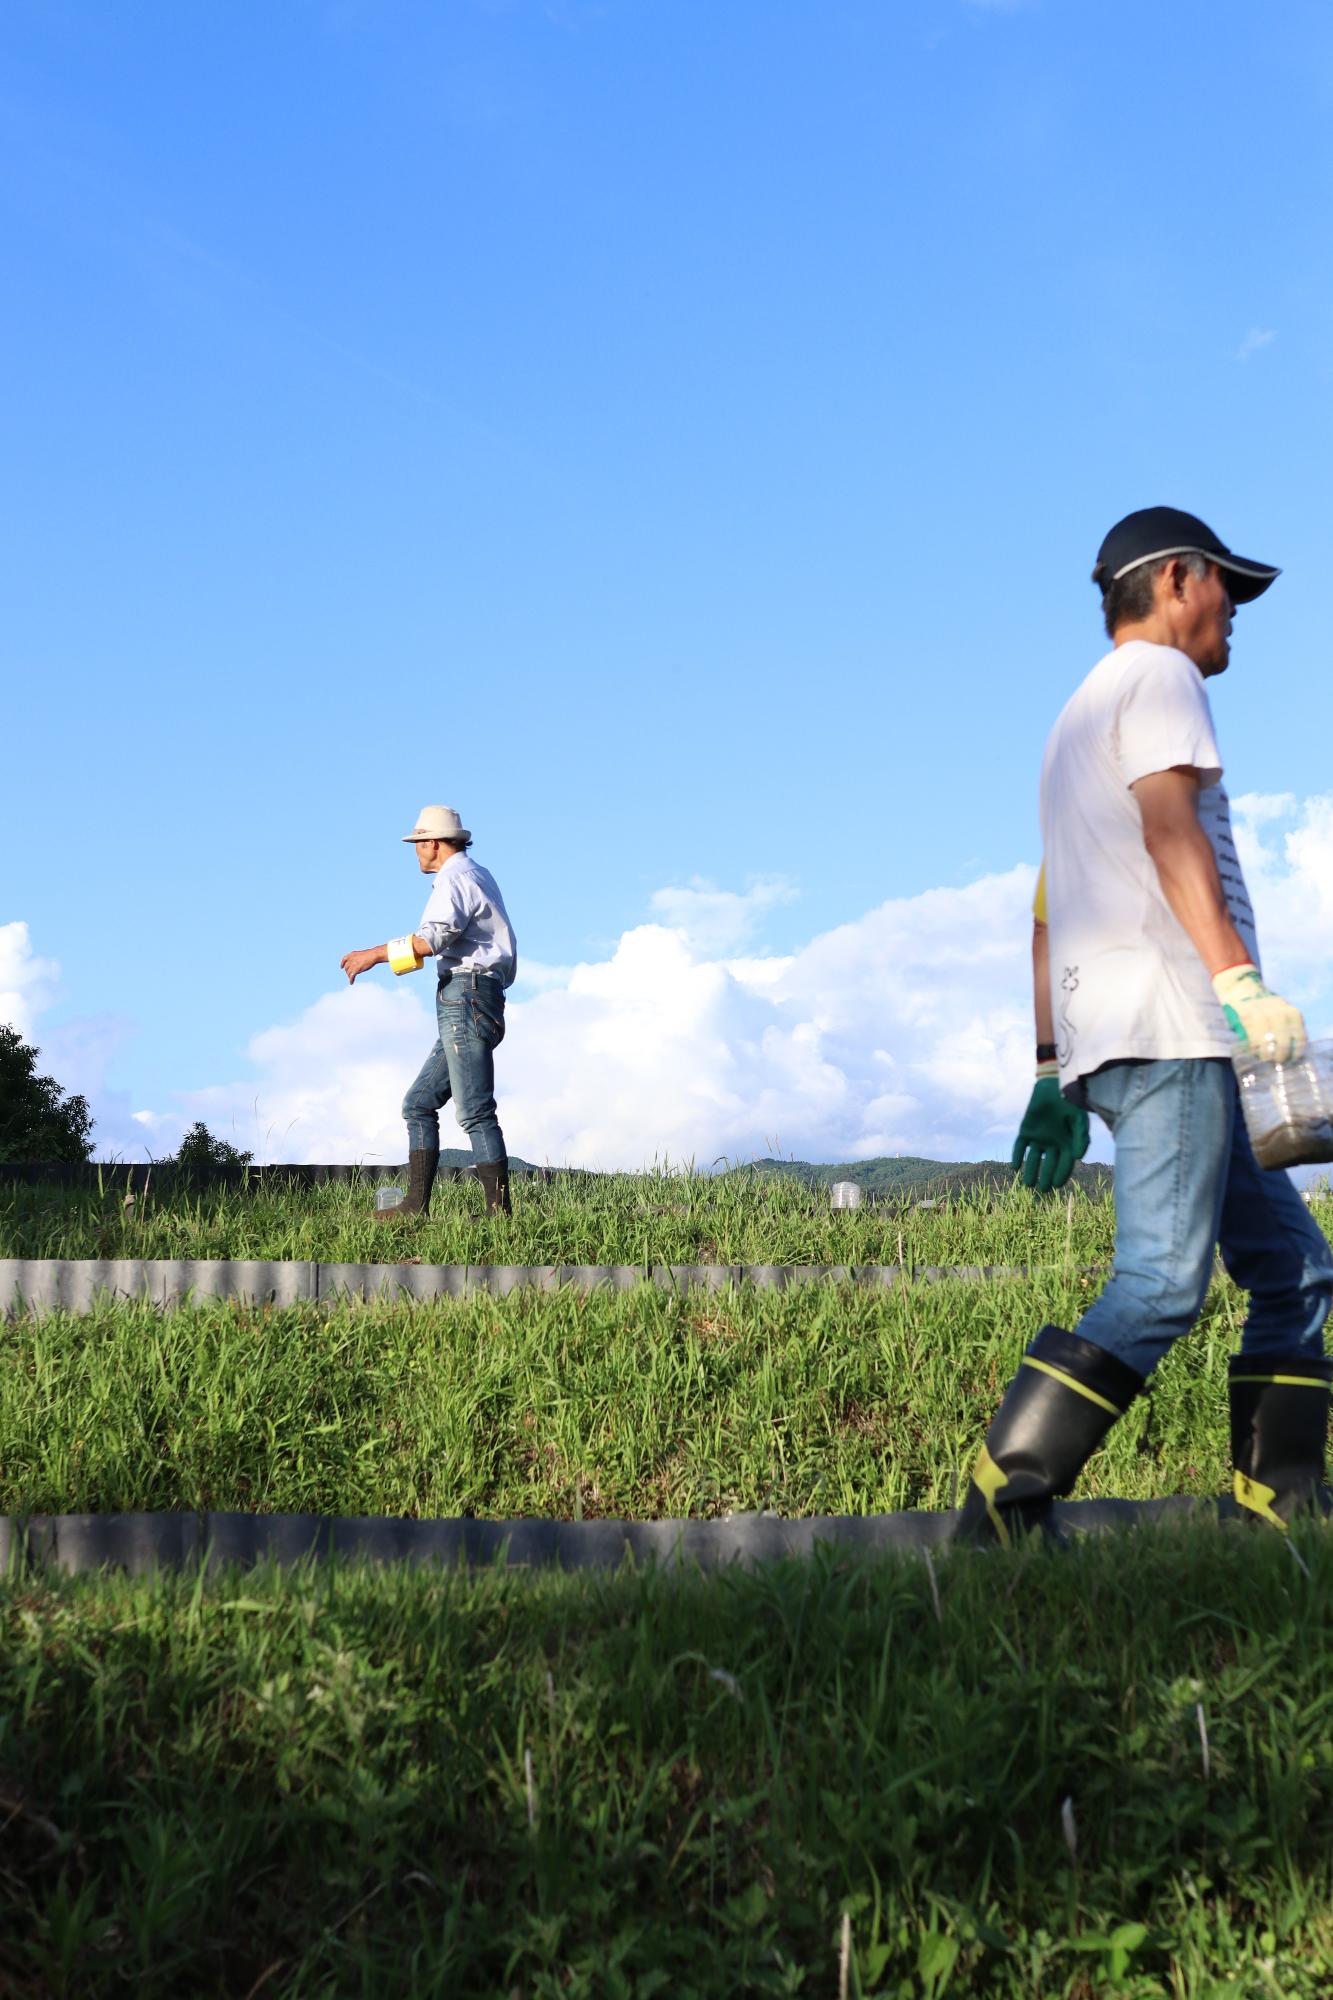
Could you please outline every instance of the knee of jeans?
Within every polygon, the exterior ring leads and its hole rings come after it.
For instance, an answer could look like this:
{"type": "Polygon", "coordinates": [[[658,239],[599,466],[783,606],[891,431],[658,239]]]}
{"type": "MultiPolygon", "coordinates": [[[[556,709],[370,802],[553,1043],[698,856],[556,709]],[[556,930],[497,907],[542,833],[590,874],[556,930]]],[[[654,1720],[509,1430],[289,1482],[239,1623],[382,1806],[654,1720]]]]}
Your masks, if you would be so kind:
{"type": "Polygon", "coordinates": [[[430,1118],[435,1111],[435,1107],[420,1100],[413,1091],[409,1091],[402,1100],[401,1113],[404,1122],[409,1124],[430,1118]]]}
{"type": "Polygon", "coordinates": [[[1158,1271],[1146,1272],[1117,1268],[1101,1297],[1108,1299],[1113,1295],[1115,1303],[1122,1310],[1131,1303],[1145,1323],[1154,1321],[1188,1330],[1198,1316],[1207,1294],[1210,1272],[1189,1284],[1158,1271]]]}
{"type": "Polygon", "coordinates": [[[496,1108],[493,1098],[465,1107],[461,1105],[456,1106],[457,1121],[460,1129],[469,1134],[479,1128],[489,1126],[496,1118],[496,1108]]]}

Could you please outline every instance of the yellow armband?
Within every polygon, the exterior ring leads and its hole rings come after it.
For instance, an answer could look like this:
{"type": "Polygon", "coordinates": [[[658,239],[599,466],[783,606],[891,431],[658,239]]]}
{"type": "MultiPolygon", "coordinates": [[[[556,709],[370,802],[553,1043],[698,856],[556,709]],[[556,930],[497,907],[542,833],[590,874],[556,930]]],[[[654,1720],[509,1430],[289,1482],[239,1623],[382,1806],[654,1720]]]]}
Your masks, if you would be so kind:
{"type": "Polygon", "coordinates": [[[1044,860],[1041,865],[1032,907],[1034,919],[1039,923],[1047,923],[1046,873],[1044,860]]]}
{"type": "Polygon", "coordinates": [[[417,955],[414,945],[413,934],[407,934],[401,937],[389,940],[386,947],[391,968],[396,975],[401,975],[422,969],[423,959],[417,955]]]}

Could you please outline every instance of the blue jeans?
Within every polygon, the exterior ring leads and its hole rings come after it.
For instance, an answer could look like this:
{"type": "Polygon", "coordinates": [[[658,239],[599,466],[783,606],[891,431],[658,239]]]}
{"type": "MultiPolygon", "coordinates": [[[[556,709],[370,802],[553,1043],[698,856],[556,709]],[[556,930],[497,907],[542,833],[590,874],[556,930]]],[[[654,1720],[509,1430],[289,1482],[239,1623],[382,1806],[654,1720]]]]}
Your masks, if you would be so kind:
{"type": "Polygon", "coordinates": [[[439,1153],[439,1111],[452,1097],[459,1126],[468,1134],[476,1163],[499,1162],[506,1157],[505,1141],[498,1122],[494,1088],[493,1052],[504,1036],[505,989],[494,975],[461,972],[440,979],[437,991],[438,1039],[403,1101],[402,1114],[408,1126],[409,1150],[439,1153]]]}
{"type": "Polygon", "coordinates": [[[1114,1137],[1117,1226],[1113,1276],[1076,1331],[1145,1377],[1196,1318],[1208,1289],[1216,1244],[1228,1274],[1250,1297],[1240,1350],[1247,1355],[1323,1354],[1323,1329],[1333,1301],[1333,1250],[1284,1171],[1260,1169],[1249,1144],[1231,1063],[1222,1058],[1117,1063],[1084,1079],[1087,1105],[1103,1119],[1114,1137]]]}

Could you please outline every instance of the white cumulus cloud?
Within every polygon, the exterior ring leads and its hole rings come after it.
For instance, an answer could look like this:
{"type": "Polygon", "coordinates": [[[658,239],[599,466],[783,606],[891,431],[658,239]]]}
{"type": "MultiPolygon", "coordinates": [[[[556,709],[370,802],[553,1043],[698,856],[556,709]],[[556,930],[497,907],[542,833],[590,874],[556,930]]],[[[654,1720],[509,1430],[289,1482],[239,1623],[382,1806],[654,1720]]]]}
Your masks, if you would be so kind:
{"type": "MultiPolygon", "coordinates": [[[[950,1158],[1006,1151],[1030,1084],[1032,1035],[1028,943],[1033,867],[1022,866],[971,885],[888,902],[857,921],[817,935],[790,956],[745,956],[736,951],[766,907],[791,896],[789,885],[763,884],[737,895],[697,883],[653,898],[657,920],[628,930],[606,957],[568,967],[531,967],[510,1002],[497,1071],[503,1125],[511,1151],[536,1161],[636,1168],[655,1158],[699,1162],[771,1152],[853,1158],[898,1151],[950,1158]]],[[[262,1158],[396,1160],[405,1150],[398,1103],[434,1035],[427,983],[387,988],[371,979],[323,997],[290,1024],[266,1030],[250,1043],[251,1079],[179,1096],[179,1114],[236,1134],[262,1158]]],[[[459,1143],[446,1113],[445,1141],[459,1143]]]]}
{"type": "MultiPolygon", "coordinates": [[[[778,957],[758,948],[765,913],[794,894],[789,883],[769,880],[734,893],[699,882],[658,892],[650,921],[626,931],[607,954],[572,966],[528,965],[510,1003],[496,1070],[502,1122],[511,1151],[537,1161],[635,1169],[656,1158],[700,1163],[774,1153],[838,1161],[902,1152],[944,1159],[1006,1156],[1031,1082],[1030,900],[1036,870],[1024,864],[968,884],[890,900],[850,923],[814,932],[800,949],[778,957]]],[[[195,1118],[264,1160],[399,1161],[406,1150],[400,1099],[435,1037],[430,974],[393,983],[377,973],[317,998],[296,1019],[258,1032],[247,1047],[248,1074],[134,1114],[99,1082],[113,1036],[92,1021],[58,1031],[71,1066],[52,1066],[64,1085],[90,1094],[100,1148],[163,1154],[195,1118]]],[[[1306,1009],[1312,1033],[1333,1031],[1333,796],[1246,795],[1232,802],[1237,842],[1257,909],[1267,976],[1306,1009]]],[[[20,996],[29,1027],[55,988],[58,968],[34,955],[24,926],[0,928],[0,993],[20,996]]],[[[465,1143],[446,1112],[444,1144],[465,1143]]],[[[1110,1157],[1100,1130],[1093,1150],[1110,1157]]]]}
{"type": "MultiPolygon", "coordinates": [[[[134,1119],[127,1094],[107,1086],[106,1069],[133,1031],[133,1025],[122,1016],[105,1013],[54,1021],[44,1018],[60,996],[60,966],[55,960],[40,956],[33,947],[27,922],[13,921],[0,925],[0,1024],[15,1028],[25,1041],[39,1048],[38,1074],[52,1076],[66,1093],[86,1095],[95,1117],[94,1141],[99,1157],[141,1157],[144,1136],[134,1119]]],[[[178,1121],[171,1115],[163,1123],[178,1137],[178,1121]]]]}
{"type": "Polygon", "coordinates": [[[1325,1034],[1333,1030],[1333,839],[1333,793],[1300,800],[1291,795],[1244,794],[1232,801],[1233,826],[1238,852],[1257,915],[1266,978],[1307,1008],[1311,1032],[1325,1034]]]}
{"type": "Polygon", "coordinates": [[[652,895],[650,908],[668,928],[681,932],[695,950],[714,954],[737,949],[754,936],[768,910],[797,899],[797,887],[785,877],[772,877],[753,882],[745,892],[722,891],[713,884],[695,877],[688,886],[662,888],[652,895]]]}
{"type": "Polygon", "coordinates": [[[1253,327],[1246,332],[1236,351],[1235,360],[1244,363],[1251,359],[1253,355],[1271,344],[1276,339],[1276,329],[1253,327]]]}
{"type": "Polygon", "coordinates": [[[26,1040],[30,1040],[38,1016],[49,1007],[56,995],[59,979],[59,967],[55,961],[39,957],[33,950],[28,924],[22,920],[0,924],[0,1022],[15,1028],[26,1040]]]}

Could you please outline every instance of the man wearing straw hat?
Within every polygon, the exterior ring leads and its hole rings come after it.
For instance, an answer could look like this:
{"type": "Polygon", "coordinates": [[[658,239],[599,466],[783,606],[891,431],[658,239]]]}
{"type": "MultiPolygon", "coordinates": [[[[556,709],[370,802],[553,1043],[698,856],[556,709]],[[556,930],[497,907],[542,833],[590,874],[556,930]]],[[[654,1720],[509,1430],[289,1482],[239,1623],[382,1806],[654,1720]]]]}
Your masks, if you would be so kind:
{"type": "Polygon", "coordinates": [[[452,1098],[459,1125],[468,1135],[489,1211],[510,1213],[507,1155],[494,1096],[494,1051],[505,1034],[505,995],[517,972],[516,939],[498,886],[490,872],[469,857],[472,837],[453,808],[432,805],[423,808],[405,842],[415,845],[419,870],[435,879],[417,931],[372,948],[350,952],[340,961],[350,983],[373,966],[387,962],[398,976],[418,970],[427,956],[437,958],[437,1041],[402,1103],[409,1144],[409,1187],[404,1202],[380,1215],[384,1221],[427,1214],[439,1159],[439,1112],[452,1098]]]}
{"type": "Polygon", "coordinates": [[[1333,1365],[1324,1355],[1324,1328],[1333,1298],[1333,1252],[1285,1172],[1259,1168],[1240,1111],[1232,1053],[1283,1062],[1300,1054],[1307,1038],[1301,1014],[1262,980],[1254,920],[1234,842],[1205,682],[1228,668],[1234,607],[1260,597],[1280,572],[1235,554],[1196,516],[1157,506],[1128,515],[1106,535],[1094,571],[1112,647],[1066,704],[1048,740],[1040,783],[1044,863],[1033,916],[1037,1081],[1013,1156],[1028,1186],[1060,1186],[1088,1144],[1088,1110],[1096,1111],[1115,1137],[1116,1248],[1112,1279],[1072,1333],[1048,1324],[1034,1338],[993,1422],[974,1468],[958,1531],[965,1539],[1009,1541],[1012,1531],[1039,1526],[1173,1343],[1193,1325],[1211,1280],[1215,1248],[1250,1304],[1229,1384],[1235,1499],[1245,1514],[1284,1530],[1298,1512],[1325,1505],[1324,1459],[1333,1365]]]}

